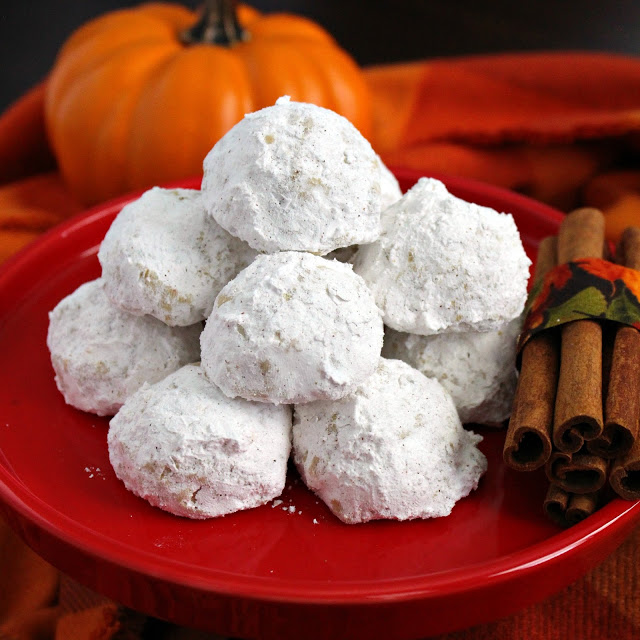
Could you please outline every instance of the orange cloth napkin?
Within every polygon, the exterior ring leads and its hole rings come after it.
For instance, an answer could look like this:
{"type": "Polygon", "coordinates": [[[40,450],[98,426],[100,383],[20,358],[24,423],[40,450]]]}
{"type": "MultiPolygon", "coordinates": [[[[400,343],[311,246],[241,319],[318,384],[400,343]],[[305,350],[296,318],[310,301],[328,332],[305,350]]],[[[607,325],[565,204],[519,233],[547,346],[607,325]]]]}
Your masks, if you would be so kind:
{"type": "Polygon", "coordinates": [[[374,144],[388,165],[409,167],[426,172],[443,172],[474,178],[518,191],[566,211],[585,204],[584,190],[590,179],[605,169],[622,163],[640,171],[640,59],[597,53],[531,53],[480,56],[383,66],[369,69],[366,74],[374,97],[374,144]]]}
{"type": "MultiPolygon", "coordinates": [[[[466,176],[520,191],[565,210],[584,205],[599,206],[606,213],[610,237],[629,223],[640,224],[640,59],[593,53],[559,53],[482,56],[381,66],[366,70],[373,97],[375,130],[372,142],[389,166],[416,168],[424,173],[439,172],[466,176]]],[[[67,579],[31,551],[0,521],[0,640],[82,640],[86,638],[216,638],[139,616],[67,579]]],[[[527,637],[543,640],[580,638],[586,640],[614,637],[624,640],[640,637],[640,530],[636,530],[606,562],[557,595],[498,622],[443,636],[439,640],[503,640],[527,637]]],[[[0,262],[50,226],[83,208],[62,183],[47,143],[42,110],[44,86],[40,84],[0,117],[0,262]]]]}

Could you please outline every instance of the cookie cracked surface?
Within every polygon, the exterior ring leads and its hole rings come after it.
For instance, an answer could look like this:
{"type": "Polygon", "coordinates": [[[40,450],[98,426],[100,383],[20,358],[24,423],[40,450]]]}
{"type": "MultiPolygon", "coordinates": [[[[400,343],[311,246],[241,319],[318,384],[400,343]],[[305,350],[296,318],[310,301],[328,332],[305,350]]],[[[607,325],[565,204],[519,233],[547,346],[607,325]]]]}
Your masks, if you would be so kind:
{"type": "Polygon", "coordinates": [[[359,248],[353,269],[364,278],[383,312],[385,324],[396,330],[425,335],[457,331],[495,331],[520,314],[526,301],[530,261],[525,252],[513,217],[460,199],[450,194],[442,183],[434,179],[422,178],[399,201],[384,211],[382,218],[383,230],[378,241],[359,248]]]}
{"type": "Polygon", "coordinates": [[[158,507],[177,515],[198,519],[213,517],[262,505],[279,495],[284,488],[291,441],[291,408],[230,399],[211,384],[198,364],[185,366],[155,385],[146,385],[130,398],[110,423],[108,435],[109,458],[116,474],[129,490],[158,507]]]}
{"type": "Polygon", "coordinates": [[[125,206],[113,222],[102,243],[98,254],[107,293],[114,304],[131,313],[139,315],[148,314],[172,326],[187,326],[203,320],[210,314],[215,297],[222,287],[255,258],[256,252],[243,242],[231,236],[205,213],[200,192],[192,189],[166,189],[154,187],[133,202],[125,206]]]}
{"type": "MultiPolygon", "coordinates": [[[[313,105],[280,98],[275,105],[247,115],[216,144],[204,160],[203,197],[206,209],[218,223],[233,235],[244,240],[256,250],[267,253],[284,250],[294,250],[325,254],[337,248],[374,241],[379,236],[382,201],[382,173],[381,162],[369,143],[348,120],[332,111],[313,105]]],[[[384,189],[393,191],[393,185],[384,189]]]]}
{"type": "Polygon", "coordinates": [[[169,327],[155,318],[130,314],[111,304],[105,292],[104,280],[98,279],[84,284],[64,299],[50,312],[47,343],[55,373],[55,380],[67,403],[79,409],[101,415],[114,415],[125,401],[146,382],[154,383],[186,364],[199,360],[199,339],[201,324],[185,327],[169,327]]]}
{"type": "Polygon", "coordinates": [[[319,398],[338,398],[350,392],[375,370],[382,346],[383,328],[380,314],[364,281],[352,271],[351,266],[302,252],[281,252],[259,257],[220,292],[201,336],[202,365],[210,379],[229,396],[280,404],[307,402],[319,398]]]}
{"type": "Polygon", "coordinates": [[[381,358],[375,373],[353,393],[337,401],[318,401],[294,407],[293,452],[295,463],[306,485],[324,501],[334,514],[344,522],[355,523],[378,519],[409,519],[447,516],[456,502],[476,488],[487,466],[487,460],[477,447],[481,437],[463,429],[450,396],[436,380],[427,378],[404,362],[381,358]]]}

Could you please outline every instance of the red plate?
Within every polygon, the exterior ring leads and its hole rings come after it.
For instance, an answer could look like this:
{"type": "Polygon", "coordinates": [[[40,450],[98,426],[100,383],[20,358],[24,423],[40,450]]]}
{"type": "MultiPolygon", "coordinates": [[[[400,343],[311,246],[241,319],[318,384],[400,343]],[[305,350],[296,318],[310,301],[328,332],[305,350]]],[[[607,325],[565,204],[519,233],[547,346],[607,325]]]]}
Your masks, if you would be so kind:
{"type": "MultiPolygon", "coordinates": [[[[300,482],[293,471],[281,505],[270,505],[209,521],[193,521],[166,514],[126,491],[109,466],[106,443],[107,420],[68,408],[56,389],[46,347],[47,312],[81,283],[100,275],[96,251],[111,221],[123,204],[123,200],[91,210],[50,231],[5,265],[0,274],[0,408],[0,502],[7,519],[33,549],[75,579],[135,609],[185,625],[246,638],[419,638],[495,619],[542,598],[572,582],[616,548],[640,517],[639,504],[616,499],[579,525],[563,532],[545,519],[541,507],[546,487],[541,474],[514,473],[501,462],[502,433],[488,432],[482,446],[489,459],[489,469],[476,493],[458,503],[450,517],[427,521],[341,524],[300,482]]],[[[561,216],[556,211],[523,197],[469,180],[446,178],[449,188],[460,197],[513,213],[530,256],[540,238],[555,231],[561,216]]],[[[412,185],[417,174],[400,174],[403,188],[412,185]]],[[[198,186],[196,180],[181,185],[198,186]]]]}

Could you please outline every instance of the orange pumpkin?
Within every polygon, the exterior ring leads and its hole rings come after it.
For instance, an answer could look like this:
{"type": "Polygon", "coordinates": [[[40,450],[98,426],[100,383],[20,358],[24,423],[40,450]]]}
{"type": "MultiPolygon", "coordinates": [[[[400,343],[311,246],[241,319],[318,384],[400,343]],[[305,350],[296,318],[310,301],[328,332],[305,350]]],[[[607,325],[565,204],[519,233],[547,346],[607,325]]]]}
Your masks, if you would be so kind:
{"type": "Polygon", "coordinates": [[[62,174],[74,193],[85,203],[93,203],[133,189],[200,174],[204,156],[221,136],[247,113],[272,104],[281,95],[331,108],[351,120],[366,137],[370,129],[370,104],[366,85],[357,65],[320,26],[302,17],[285,14],[263,15],[246,6],[238,6],[228,0],[209,0],[199,21],[194,13],[179,5],[155,3],[105,14],[78,29],[62,47],[50,76],[45,103],[48,134],[62,174]]]}

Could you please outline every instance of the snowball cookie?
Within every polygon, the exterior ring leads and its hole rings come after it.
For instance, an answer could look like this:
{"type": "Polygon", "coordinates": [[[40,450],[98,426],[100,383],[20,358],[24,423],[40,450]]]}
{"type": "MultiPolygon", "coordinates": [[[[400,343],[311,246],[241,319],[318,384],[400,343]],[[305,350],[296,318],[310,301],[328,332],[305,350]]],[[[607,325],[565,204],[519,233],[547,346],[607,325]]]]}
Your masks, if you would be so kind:
{"type": "Polygon", "coordinates": [[[490,332],[447,333],[431,336],[422,336],[386,330],[382,355],[388,358],[396,358],[403,361],[422,372],[425,376],[436,378],[451,395],[462,423],[494,424],[503,422],[510,414],[517,381],[517,373],[515,368],[517,340],[522,320],[518,317],[499,330],[490,332]]]}
{"type": "Polygon", "coordinates": [[[384,210],[399,200],[403,195],[397,179],[391,171],[382,161],[378,156],[381,166],[381,209],[384,210]]]}
{"type": "MultiPolygon", "coordinates": [[[[381,181],[381,209],[383,210],[395,203],[403,196],[398,181],[390,170],[380,160],[382,172],[381,181]]],[[[358,249],[358,245],[351,245],[351,246],[339,248],[323,256],[328,259],[335,259],[341,262],[353,264],[356,253],[358,249]]]]}
{"type": "Polygon", "coordinates": [[[375,371],[382,346],[383,328],[380,314],[363,280],[353,272],[351,266],[302,252],[282,252],[260,256],[220,291],[201,337],[202,365],[210,379],[229,396],[280,404],[300,403],[323,398],[337,399],[350,392],[375,371]]]}
{"type": "Polygon", "coordinates": [[[230,235],[205,213],[199,191],[190,189],[165,189],[154,187],[135,201],[125,206],[113,222],[103,241],[98,255],[107,292],[112,302],[125,310],[138,315],[149,314],[172,326],[187,326],[203,320],[210,314],[215,297],[225,284],[253,260],[256,254],[248,245],[230,235]]]}
{"type": "Polygon", "coordinates": [[[289,407],[282,407],[228,398],[209,382],[200,366],[195,364],[186,366],[154,385],[146,385],[130,398],[111,421],[108,436],[109,458],[117,477],[124,482],[126,488],[156,506],[177,515],[200,519],[218,516],[261,505],[278,496],[284,489],[291,438],[291,411],[289,407]]]}
{"type": "Polygon", "coordinates": [[[378,242],[359,248],[353,269],[363,277],[373,292],[378,306],[383,310],[385,324],[397,330],[426,335],[456,331],[495,331],[520,314],[525,304],[530,261],[526,255],[512,215],[499,213],[489,208],[466,202],[449,194],[444,185],[437,180],[422,178],[402,199],[383,212],[383,231],[378,242]]]}
{"type": "Polygon", "coordinates": [[[401,520],[444,516],[449,514],[457,501],[475,489],[487,466],[486,459],[476,446],[482,437],[463,429],[450,396],[437,380],[428,378],[402,361],[381,359],[375,373],[353,393],[338,401],[319,401],[295,407],[293,434],[294,461],[306,485],[323,500],[335,515],[347,524],[385,518],[401,520]]]}
{"type": "Polygon", "coordinates": [[[55,380],[67,403],[79,409],[101,415],[114,415],[129,396],[139,389],[145,382],[154,383],[186,364],[199,360],[199,337],[202,327],[201,323],[188,327],[172,328],[150,316],[136,316],[123,311],[111,304],[105,293],[104,280],[98,279],[82,285],[58,304],[49,315],[47,343],[55,373],[55,380]]]}
{"type": "Polygon", "coordinates": [[[380,231],[381,187],[381,164],[370,144],[347,119],[331,111],[311,104],[292,102],[286,97],[279,99],[275,105],[247,115],[216,144],[204,160],[203,199],[207,210],[221,226],[259,251],[268,253],[284,250],[297,250],[325,254],[336,248],[375,241],[380,231]]]}

